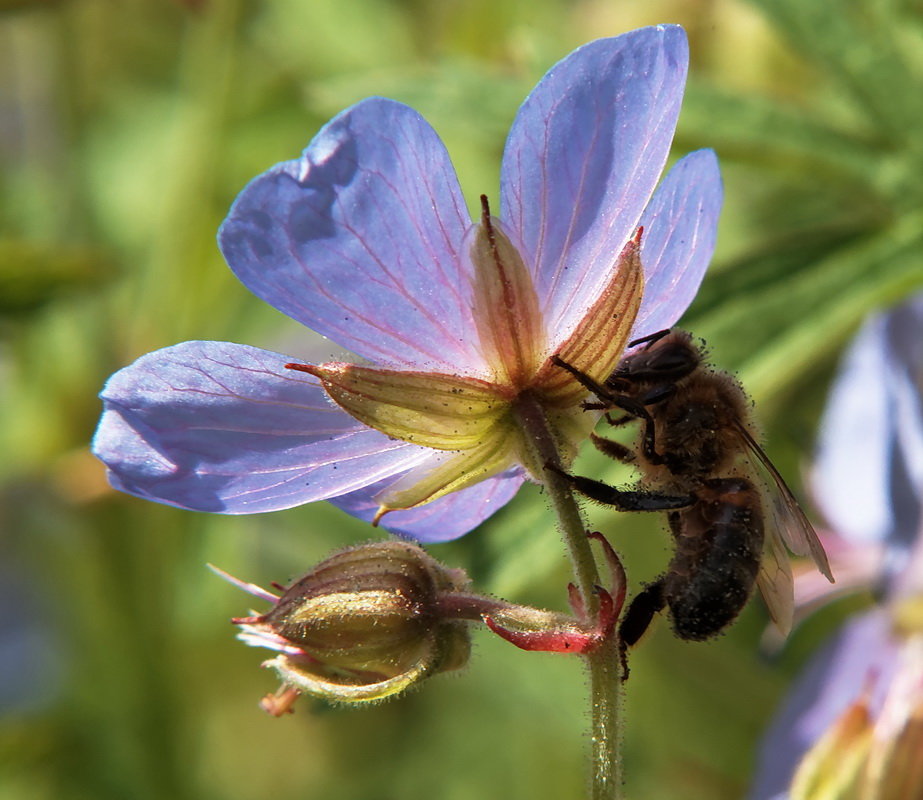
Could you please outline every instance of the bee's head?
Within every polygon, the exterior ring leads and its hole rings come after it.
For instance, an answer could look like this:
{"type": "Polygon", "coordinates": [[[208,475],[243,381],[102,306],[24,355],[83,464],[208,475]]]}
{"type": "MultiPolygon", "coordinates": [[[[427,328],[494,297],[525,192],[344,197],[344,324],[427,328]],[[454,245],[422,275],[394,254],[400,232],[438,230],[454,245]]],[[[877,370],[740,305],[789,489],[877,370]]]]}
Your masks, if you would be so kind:
{"type": "Polygon", "coordinates": [[[702,352],[692,341],[691,335],[687,332],[679,329],[671,329],[631,343],[630,347],[636,345],[644,345],[623,358],[609,379],[617,382],[626,381],[631,384],[670,384],[678,382],[692,373],[702,362],[702,352]]]}

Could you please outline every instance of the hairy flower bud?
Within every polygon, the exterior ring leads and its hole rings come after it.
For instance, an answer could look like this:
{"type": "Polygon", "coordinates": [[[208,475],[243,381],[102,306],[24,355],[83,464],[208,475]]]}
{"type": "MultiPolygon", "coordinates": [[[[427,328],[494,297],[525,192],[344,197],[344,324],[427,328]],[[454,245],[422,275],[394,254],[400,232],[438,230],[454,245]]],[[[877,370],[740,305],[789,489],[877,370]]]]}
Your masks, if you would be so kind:
{"type": "Polygon", "coordinates": [[[282,694],[265,699],[263,705],[270,713],[281,714],[301,692],[338,702],[355,703],[378,700],[394,695],[432,674],[459,668],[467,662],[471,645],[465,623],[445,600],[464,592],[469,582],[463,570],[444,567],[417,546],[407,542],[389,541],[359,546],[335,553],[285,590],[281,597],[220,573],[242,588],[275,604],[267,613],[232,620],[242,629],[238,637],[249,644],[277,650],[279,655],[263,664],[277,672],[283,683],[282,694]]]}

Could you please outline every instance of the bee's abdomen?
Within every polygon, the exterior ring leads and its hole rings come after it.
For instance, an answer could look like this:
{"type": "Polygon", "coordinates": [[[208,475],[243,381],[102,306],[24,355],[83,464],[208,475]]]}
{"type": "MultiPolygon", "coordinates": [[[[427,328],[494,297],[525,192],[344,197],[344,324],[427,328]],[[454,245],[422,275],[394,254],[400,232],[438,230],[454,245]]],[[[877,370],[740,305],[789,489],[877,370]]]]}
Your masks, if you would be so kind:
{"type": "Polygon", "coordinates": [[[701,640],[713,637],[736,618],[750,597],[759,566],[764,535],[758,491],[747,481],[740,478],[706,480],[697,494],[699,499],[695,506],[680,513],[677,522],[677,551],[666,576],[666,595],[676,634],[684,639],[701,640]]]}

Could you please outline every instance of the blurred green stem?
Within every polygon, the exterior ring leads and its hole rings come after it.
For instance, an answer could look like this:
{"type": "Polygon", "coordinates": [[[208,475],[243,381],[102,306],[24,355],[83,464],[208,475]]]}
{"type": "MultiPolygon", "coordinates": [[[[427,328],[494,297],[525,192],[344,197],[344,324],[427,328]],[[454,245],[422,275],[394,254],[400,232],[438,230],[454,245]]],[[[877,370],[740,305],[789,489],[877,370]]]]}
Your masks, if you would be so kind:
{"type": "MultiPolygon", "coordinates": [[[[560,464],[559,449],[540,403],[527,395],[521,395],[516,409],[529,452],[527,466],[532,474],[541,478],[559,522],[560,529],[574,569],[575,583],[589,615],[594,618],[598,612],[596,588],[599,584],[599,575],[580,509],[568,483],[558,474],[544,468],[547,463],[560,464]]],[[[591,685],[592,800],[617,800],[621,793],[621,774],[619,710],[621,678],[618,637],[613,635],[586,656],[591,685]]]]}
{"type": "Polygon", "coordinates": [[[151,328],[153,316],[127,320],[123,328],[135,334],[130,342],[131,356],[175,338],[184,339],[190,330],[202,331],[203,319],[220,318],[224,305],[218,292],[223,275],[197,267],[213,256],[216,220],[208,199],[214,195],[217,177],[224,167],[222,156],[229,112],[241,88],[234,81],[244,3],[239,0],[225,0],[209,4],[207,12],[190,16],[177,66],[177,98],[172,113],[164,122],[170,164],[163,191],[168,201],[162,205],[153,235],[148,266],[136,283],[136,302],[170,311],[151,328]]]}

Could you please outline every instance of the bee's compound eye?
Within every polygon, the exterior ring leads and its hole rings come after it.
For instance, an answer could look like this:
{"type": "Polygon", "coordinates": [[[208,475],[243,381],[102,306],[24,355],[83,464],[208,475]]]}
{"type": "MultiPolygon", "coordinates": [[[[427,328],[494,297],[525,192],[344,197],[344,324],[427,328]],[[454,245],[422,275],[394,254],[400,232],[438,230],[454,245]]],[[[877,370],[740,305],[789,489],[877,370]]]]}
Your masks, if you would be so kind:
{"type": "Polygon", "coordinates": [[[699,366],[700,358],[696,352],[684,346],[677,345],[660,347],[625,359],[615,374],[631,380],[661,383],[674,383],[691,374],[699,366]]]}
{"type": "Polygon", "coordinates": [[[693,353],[683,350],[674,350],[668,353],[664,353],[651,361],[650,369],[664,376],[671,376],[682,377],[692,372],[698,364],[698,359],[693,353]]]}

